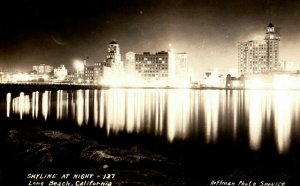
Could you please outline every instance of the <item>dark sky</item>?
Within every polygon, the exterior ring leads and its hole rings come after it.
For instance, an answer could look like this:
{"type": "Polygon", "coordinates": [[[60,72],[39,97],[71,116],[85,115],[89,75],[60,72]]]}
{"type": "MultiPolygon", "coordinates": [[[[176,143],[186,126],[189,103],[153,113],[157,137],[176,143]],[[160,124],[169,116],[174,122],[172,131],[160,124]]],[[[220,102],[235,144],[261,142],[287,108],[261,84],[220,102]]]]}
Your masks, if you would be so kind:
{"type": "Polygon", "coordinates": [[[189,65],[193,70],[195,74],[199,74],[212,67],[216,67],[222,72],[226,73],[229,68],[237,68],[237,42],[262,38],[265,32],[264,28],[270,21],[281,29],[281,43],[280,58],[300,63],[300,1],[258,0],[172,0],[100,0],[96,1],[84,0],[80,1],[44,0],[24,0],[18,1],[10,0],[5,3],[1,0],[0,7],[0,68],[17,70],[24,69],[30,70],[33,65],[43,63],[56,65],[63,64],[71,66],[74,59],[89,56],[91,61],[104,61],[106,46],[111,40],[117,41],[120,45],[122,55],[129,51],[139,53],[146,51],[154,52],[168,49],[170,45],[176,52],[187,52],[189,56],[189,65]]]}

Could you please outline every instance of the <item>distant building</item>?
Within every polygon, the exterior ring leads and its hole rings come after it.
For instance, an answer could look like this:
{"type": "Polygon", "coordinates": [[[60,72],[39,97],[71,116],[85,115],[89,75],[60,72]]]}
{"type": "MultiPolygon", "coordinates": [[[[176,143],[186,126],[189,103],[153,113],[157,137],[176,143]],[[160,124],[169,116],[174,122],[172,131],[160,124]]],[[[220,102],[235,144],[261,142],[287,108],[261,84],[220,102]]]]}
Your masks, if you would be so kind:
{"type": "Polygon", "coordinates": [[[106,57],[104,61],[102,62],[96,62],[96,63],[92,65],[87,65],[85,62],[84,72],[84,76],[85,82],[92,84],[104,83],[104,82],[108,83],[112,80],[116,78],[116,77],[121,78],[120,74],[123,73],[124,67],[123,63],[121,60],[120,48],[118,43],[114,41],[111,41],[107,46],[106,57]]]}
{"type": "Polygon", "coordinates": [[[179,79],[189,79],[188,69],[188,65],[187,60],[188,54],[184,52],[185,53],[175,53],[175,74],[178,80],[179,79]]]}
{"type": "Polygon", "coordinates": [[[110,67],[114,70],[118,71],[119,70],[123,70],[123,62],[121,60],[120,48],[118,43],[114,41],[113,41],[109,43],[107,47],[106,58],[103,66],[110,67]]]}
{"type": "Polygon", "coordinates": [[[239,75],[250,76],[254,74],[270,74],[276,72],[280,70],[279,55],[279,43],[280,39],[279,34],[279,28],[276,27],[275,28],[271,22],[266,28],[265,40],[255,41],[239,42],[238,47],[238,63],[239,75]]]}
{"type": "Polygon", "coordinates": [[[281,61],[280,66],[280,67],[283,72],[287,72],[296,71],[297,69],[295,67],[294,62],[288,61],[281,61]]]}
{"type": "Polygon", "coordinates": [[[44,64],[38,64],[40,65],[33,66],[33,71],[34,71],[38,74],[47,74],[52,72],[53,70],[53,66],[48,65],[44,64]]]}
{"type": "Polygon", "coordinates": [[[239,77],[232,77],[229,73],[226,77],[226,88],[229,89],[236,89],[245,88],[245,79],[243,75],[239,77]]]}
{"type": "Polygon", "coordinates": [[[100,81],[103,76],[103,71],[104,67],[103,63],[99,62],[95,63],[95,64],[90,66],[86,65],[85,64],[84,73],[84,77],[86,82],[92,84],[96,84],[100,83],[100,81]]]}
{"type": "Polygon", "coordinates": [[[116,80],[121,78],[120,73],[121,75],[124,71],[124,65],[122,60],[121,62],[121,57],[120,48],[118,43],[114,41],[111,41],[108,45],[107,47],[106,58],[101,64],[102,68],[102,80],[100,80],[110,84],[113,80],[115,82],[119,80],[116,80]]]}
{"type": "Polygon", "coordinates": [[[127,74],[131,74],[131,75],[135,73],[135,53],[133,52],[128,52],[125,54],[125,58],[124,69],[127,74]]]}
{"type": "Polygon", "coordinates": [[[135,69],[136,71],[144,80],[149,81],[170,81],[175,75],[175,62],[174,53],[171,51],[168,52],[162,51],[154,54],[152,54],[149,52],[145,52],[142,54],[135,54],[135,69]]]}
{"type": "Polygon", "coordinates": [[[65,80],[66,76],[67,78],[68,72],[68,71],[64,65],[60,65],[59,67],[55,68],[54,69],[54,77],[59,80],[65,80]]]}

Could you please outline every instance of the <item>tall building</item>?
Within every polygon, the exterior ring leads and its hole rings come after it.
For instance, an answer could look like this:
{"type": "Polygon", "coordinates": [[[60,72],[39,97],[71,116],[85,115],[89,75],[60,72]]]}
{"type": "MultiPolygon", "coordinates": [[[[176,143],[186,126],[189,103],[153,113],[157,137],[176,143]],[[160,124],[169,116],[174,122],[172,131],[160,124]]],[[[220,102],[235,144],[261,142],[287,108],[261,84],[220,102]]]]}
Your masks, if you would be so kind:
{"type": "Polygon", "coordinates": [[[119,70],[123,68],[123,64],[121,60],[120,48],[118,43],[114,41],[111,41],[108,45],[107,47],[106,58],[104,66],[109,67],[110,67],[115,70],[119,70]]]}
{"type": "Polygon", "coordinates": [[[142,54],[135,54],[135,64],[136,62],[135,68],[136,72],[145,80],[148,81],[170,81],[175,75],[175,60],[174,53],[171,51],[168,52],[162,51],[154,54],[152,54],[149,52],[145,52],[142,54]]]}
{"type": "Polygon", "coordinates": [[[113,80],[117,77],[122,78],[121,74],[123,71],[123,63],[121,60],[120,48],[118,43],[114,41],[111,41],[107,46],[106,56],[104,61],[102,62],[97,62],[93,65],[86,65],[85,63],[84,74],[84,78],[87,83],[94,84],[109,82],[113,80]]]}
{"type": "Polygon", "coordinates": [[[238,65],[239,75],[245,75],[247,76],[255,74],[270,74],[280,70],[279,53],[279,43],[280,39],[279,34],[279,28],[275,27],[271,22],[266,28],[266,34],[264,40],[255,41],[253,40],[245,42],[238,42],[238,65]]]}

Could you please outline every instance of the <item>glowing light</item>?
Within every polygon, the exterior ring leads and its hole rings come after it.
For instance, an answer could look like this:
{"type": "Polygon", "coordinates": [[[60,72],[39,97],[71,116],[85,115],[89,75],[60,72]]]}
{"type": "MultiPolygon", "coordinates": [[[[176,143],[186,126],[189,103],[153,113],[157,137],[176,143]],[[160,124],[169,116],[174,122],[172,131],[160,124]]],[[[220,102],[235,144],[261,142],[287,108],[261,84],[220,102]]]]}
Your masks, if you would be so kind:
{"type": "Polygon", "coordinates": [[[96,127],[98,124],[98,115],[99,117],[98,111],[99,113],[98,106],[98,90],[94,90],[93,95],[94,93],[94,101],[93,99],[94,103],[94,111],[93,109],[94,117],[94,126],[96,127]]]}
{"type": "Polygon", "coordinates": [[[235,90],[232,98],[233,112],[233,136],[234,140],[236,140],[237,132],[237,121],[238,115],[237,117],[238,107],[238,94],[237,94],[238,92],[236,91],[235,90]]]}
{"type": "Polygon", "coordinates": [[[13,74],[11,78],[11,81],[14,82],[19,82],[30,81],[31,79],[30,75],[26,73],[16,73],[18,74],[13,74]]]}
{"type": "Polygon", "coordinates": [[[79,126],[82,126],[84,119],[84,103],[83,94],[83,90],[77,90],[76,108],[76,110],[77,122],[79,126]]]}
{"type": "Polygon", "coordinates": [[[10,113],[11,101],[11,93],[7,93],[6,98],[7,107],[6,111],[7,115],[6,113],[7,117],[10,117],[10,113]]]}
{"type": "Polygon", "coordinates": [[[35,116],[35,92],[33,92],[32,95],[32,117],[34,120],[35,116]]]}
{"type": "Polygon", "coordinates": [[[85,113],[85,123],[86,125],[89,121],[89,113],[90,115],[89,110],[89,90],[85,90],[84,95],[85,93],[84,105],[86,106],[84,107],[85,113]]]}
{"type": "Polygon", "coordinates": [[[34,119],[38,117],[38,108],[39,104],[38,106],[39,102],[39,92],[37,91],[35,92],[33,92],[32,95],[32,118],[34,119]]]}
{"type": "Polygon", "coordinates": [[[42,113],[44,117],[45,120],[47,120],[49,107],[49,93],[50,92],[46,91],[42,94],[42,113]]]}
{"type": "Polygon", "coordinates": [[[206,142],[209,143],[213,142],[214,144],[217,140],[218,128],[218,120],[219,100],[219,92],[214,90],[209,90],[204,94],[205,104],[204,102],[205,112],[205,116],[206,122],[205,120],[206,132],[206,142]]]}
{"type": "Polygon", "coordinates": [[[258,150],[260,148],[262,135],[263,112],[263,103],[264,101],[262,97],[264,92],[258,91],[254,91],[249,93],[249,132],[250,144],[250,148],[254,150],[258,150]]]}
{"type": "Polygon", "coordinates": [[[190,116],[189,118],[190,104],[190,94],[189,96],[190,91],[187,89],[182,89],[178,90],[169,90],[168,93],[168,98],[167,123],[168,137],[169,141],[173,141],[175,137],[183,139],[185,138],[187,134],[187,130],[189,126],[189,122],[190,116]]]}
{"type": "Polygon", "coordinates": [[[20,119],[21,121],[23,117],[24,105],[24,94],[25,93],[21,92],[19,98],[19,107],[20,119]]]}
{"type": "Polygon", "coordinates": [[[300,81],[299,77],[293,77],[285,75],[280,75],[282,76],[275,76],[273,82],[273,88],[278,89],[299,89],[300,87],[300,81]]]}
{"type": "Polygon", "coordinates": [[[105,101],[104,95],[104,91],[103,91],[101,92],[100,93],[100,109],[99,107],[100,111],[99,113],[100,117],[99,115],[100,121],[100,127],[102,128],[104,124],[104,116],[105,112],[104,108],[105,110],[104,103],[104,99],[105,101]]]}
{"type": "Polygon", "coordinates": [[[45,80],[48,80],[49,79],[49,75],[44,75],[41,77],[45,80]]]}
{"type": "Polygon", "coordinates": [[[238,81],[232,81],[232,87],[240,87],[240,82],[238,81]]]}
{"type": "Polygon", "coordinates": [[[30,110],[30,100],[29,95],[25,95],[24,92],[21,92],[19,96],[19,97],[14,98],[13,101],[13,112],[15,113],[19,113],[20,117],[20,120],[22,120],[24,115],[29,114],[30,110]]]}
{"type": "Polygon", "coordinates": [[[247,80],[245,82],[245,86],[246,88],[255,89],[266,88],[270,86],[259,78],[251,78],[253,79],[247,80]]]}
{"type": "Polygon", "coordinates": [[[57,103],[56,107],[57,111],[57,120],[61,120],[62,118],[62,111],[63,107],[62,102],[62,90],[58,90],[57,93],[57,99],[56,103],[57,103]]]}
{"type": "Polygon", "coordinates": [[[280,91],[275,93],[274,97],[275,123],[275,129],[277,146],[279,153],[283,153],[287,151],[290,145],[291,139],[292,110],[292,105],[293,101],[292,97],[289,92],[284,91],[280,91]]]}
{"type": "Polygon", "coordinates": [[[127,132],[133,132],[134,128],[134,124],[135,120],[134,122],[135,112],[136,114],[135,110],[135,106],[134,102],[135,98],[134,92],[130,92],[130,90],[127,94],[127,99],[126,116],[127,116],[126,119],[126,126],[127,126],[126,128],[127,132]]]}
{"type": "Polygon", "coordinates": [[[69,95],[67,92],[66,97],[67,98],[63,100],[65,100],[65,106],[66,110],[65,108],[65,114],[64,114],[66,118],[68,118],[69,106],[69,95]]]}
{"type": "Polygon", "coordinates": [[[75,60],[74,61],[74,67],[76,71],[77,69],[77,73],[83,73],[84,69],[84,65],[83,61],[77,59],[75,60]]]}
{"type": "Polygon", "coordinates": [[[71,111],[73,120],[77,119],[76,118],[76,102],[74,97],[74,93],[72,93],[71,96],[71,111]]]}
{"type": "Polygon", "coordinates": [[[283,75],[275,75],[271,76],[266,76],[261,78],[255,77],[252,78],[248,80],[246,80],[245,85],[246,88],[255,89],[262,89],[260,88],[267,89],[283,89],[287,90],[292,89],[300,89],[300,78],[299,76],[283,75]]]}
{"type": "Polygon", "coordinates": [[[108,96],[107,99],[108,104],[107,105],[107,110],[109,111],[107,114],[107,132],[109,135],[110,130],[111,130],[116,133],[118,133],[119,130],[123,130],[125,127],[125,103],[125,90],[123,89],[112,89],[110,93],[111,96],[108,96]]]}

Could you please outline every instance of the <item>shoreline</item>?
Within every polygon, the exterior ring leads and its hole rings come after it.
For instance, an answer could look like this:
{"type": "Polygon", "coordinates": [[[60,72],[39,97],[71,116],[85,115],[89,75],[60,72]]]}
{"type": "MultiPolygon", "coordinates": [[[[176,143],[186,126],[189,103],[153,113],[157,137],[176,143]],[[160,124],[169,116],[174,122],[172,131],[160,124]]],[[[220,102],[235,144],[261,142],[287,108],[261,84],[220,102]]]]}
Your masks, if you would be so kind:
{"type": "Polygon", "coordinates": [[[0,184],[9,185],[27,185],[29,180],[25,178],[30,174],[46,174],[50,173],[55,174],[92,174],[96,175],[115,174],[116,178],[112,181],[113,185],[201,185],[199,186],[210,185],[211,181],[225,180],[236,183],[240,181],[257,181],[261,180],[269,182],[279,181],[288,183],[287,186],[299,185],[300,181],[297,176],[300,172],[299,166],[300,162],[298,150],[290,155],[275,155],[267,149],[261,152],[248,151],[243,150],[242,144],[234,146],[222,144],[194,146],[199,143],[194,141],[190,142],[177,141],[174,145],[166,144],[156,144],[157,140],[152,146],[143,145],[143,141],[124,140],[124,138],[128,139],[128,136],[116,136],[107,140],[104,138],[98,139],[78,131],[53,128],[43,124],[41,121],[31,122],[6,119],[1,119],[1,132],[0,143],[5,150],[2,154],[0,173],[0,184]]]}
{"type": "MultiPolygon", "coordinates": [[[[7,185],[28,185],[30,180],[26,179],[29,174],[45,174],[49,173],[64,174],[91,174],[96,175],[115,174],[116,178],[112,181],[113,185],[184,185],[183,174],[183,169],[181,163],[175,159],[147,149],[138,145],[132,145],[125,147],[108,142],[96,140],[92,138],[88,138],[84,135],[76,132],[75,133],[48,128],[36,123],[32,123],[14,122],[11,127],[9,123],[1,126],[1,131],[0,144],[6,149],[2,154],[0,172],[0,184],[7,185]]],[[[92,181],[87,179],[86,181],[92,181]]]]}
{"type": "Polygon", "coordinates": [[[15,91],[20,90],[73,90],[84,89],[82,90],[88,89],[92,90],[119,89],[164,89],[168,90],[169,89],[174,90],[178,89],[181,90],[185,89],[196,90],[224,90],[228,91],[235,90],[245,91],[252,90],[256,90],[277,91],[300,91],[300,89],[294,88],[289,89],[281,88],[273,88],[269,87],[263,88],[236,88],[214,87],[179,87],[165,86],[161,87],[151,86],[115,86],[99,85],[77,84],[68,84],[48,83],[0,83],[0,89],[11,90],[15,91]]]}

